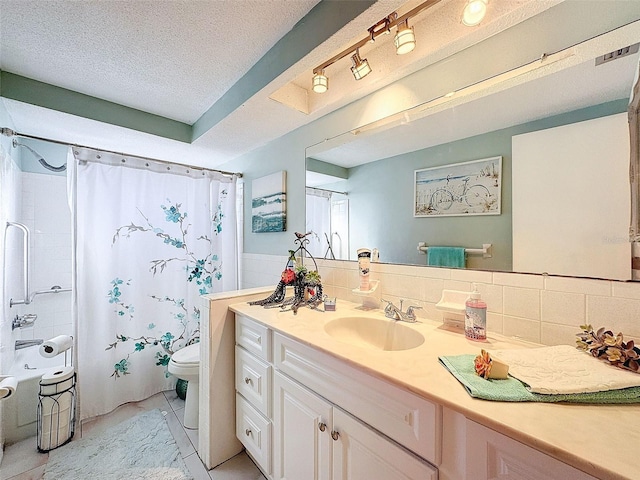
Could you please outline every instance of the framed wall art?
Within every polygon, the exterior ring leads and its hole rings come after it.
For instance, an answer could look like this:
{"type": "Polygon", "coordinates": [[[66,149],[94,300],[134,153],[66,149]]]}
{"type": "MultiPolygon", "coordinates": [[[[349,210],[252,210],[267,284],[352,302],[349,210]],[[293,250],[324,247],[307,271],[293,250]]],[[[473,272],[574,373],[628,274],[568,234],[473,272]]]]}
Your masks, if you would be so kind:
{"type": "Polygon", "coordinates": [[[420,217],[481,215],[499,215],[501,211],[501,190],[502,156],[417,170],[414,173],[414,217],[420,217]]]}
{"type": "Polygon", "coordinates": [[[286,171],[281,171],[259,178],[252,180],[251,196],[252,196],[252,233],[279,232],[286,231],[286,171]]]}

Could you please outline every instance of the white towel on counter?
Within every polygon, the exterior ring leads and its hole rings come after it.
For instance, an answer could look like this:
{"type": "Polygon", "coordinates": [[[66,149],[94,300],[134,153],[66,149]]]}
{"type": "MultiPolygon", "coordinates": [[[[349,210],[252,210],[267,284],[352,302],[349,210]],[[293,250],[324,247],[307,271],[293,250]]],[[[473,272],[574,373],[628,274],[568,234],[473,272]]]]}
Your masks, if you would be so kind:
{"type": "Polygon", "coordinates": [[[605,361],[595,358],[589,353],[568,345],[559,345],[529,349],[507,350],[492,351],[491,354],[509,365],[509,374],[526,384],[531,392],[545,394],[571,394],[604,391],[640,386],[640,374],[616,367],[605,361]]]}

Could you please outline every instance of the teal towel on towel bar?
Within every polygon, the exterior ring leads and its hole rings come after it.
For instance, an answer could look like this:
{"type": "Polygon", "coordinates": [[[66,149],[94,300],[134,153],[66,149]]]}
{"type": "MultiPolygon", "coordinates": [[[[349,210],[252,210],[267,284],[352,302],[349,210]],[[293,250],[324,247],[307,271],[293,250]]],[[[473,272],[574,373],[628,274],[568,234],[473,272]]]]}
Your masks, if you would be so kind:
{"type": "Polygon", "coordinates": [[[631,387],[622,389],[597,392],[570,394],[540,394],[530,392],[522,382],[511,376],[503,380],[490,379],[486,380],[475,373],[474,361],[475,355],[439,356],[440,362],[464,387],[472,397],[488,400],[514,402],[562,402],[592,404],[631,404],[640,403],[640,387],[631,387]]]}
{"type": "Polygon", "coordinates": [[[441,266],[455,268],[465,268],[466,264],[465,253],[465,249],[461,247],[452,247],[430,246],[427,249],[427,265],[432,266],[441,266]]]}

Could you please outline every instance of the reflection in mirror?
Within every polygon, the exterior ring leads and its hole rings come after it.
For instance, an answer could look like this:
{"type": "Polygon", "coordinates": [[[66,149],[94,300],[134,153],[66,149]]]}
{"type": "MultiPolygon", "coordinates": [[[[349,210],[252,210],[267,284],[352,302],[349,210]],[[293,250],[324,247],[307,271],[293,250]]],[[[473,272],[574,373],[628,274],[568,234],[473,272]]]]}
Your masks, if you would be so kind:
{"type": "MultiPolygon", "coordinates": [[[[378,248],[381,262],[426,265],[428,255],[418,250],[418,244],[475,249],[491,244],[491,256],[467,253],[465,268],[499,271],[514,271],[618,279],[631,279],[631,245],[628,239],[630,210],[629,165],[629,132],[626,112],[638,65],[638,51],[605,63],[594,61],[608,40],[605,34],[595,42],[590,40],[556,53],[554,64],[522,65],[523,70],[514,76],[513,69],[460,89],[450,98],[442,97],[307,148],[307,187],[307,213],[307,226],[318,239],[319,258],[347,258],[354,261],[357,247],[378,248]],[[415,217],[414,171],[456,164],[502,156],[501,215],[476,215],[415,217]],[[342,200],[342,221],[332,222],[334,196],[342,200]],[[326,196],[322,209],[312,198],[326,196]]],[[[614,31],[615,42],[630,41],[629,37],[614,31]]],[[[636,24],[630,43],[640,40],[636,24]]]]}

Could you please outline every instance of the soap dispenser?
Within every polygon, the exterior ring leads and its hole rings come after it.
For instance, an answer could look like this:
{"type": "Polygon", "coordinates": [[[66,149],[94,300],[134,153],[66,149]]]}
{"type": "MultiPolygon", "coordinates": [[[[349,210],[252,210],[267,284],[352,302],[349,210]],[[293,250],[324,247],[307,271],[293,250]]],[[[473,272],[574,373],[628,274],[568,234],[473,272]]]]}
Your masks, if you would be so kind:
{"type": "Polygon", "coordinates": [[[477,286],[474,282],[474,290],[465,304],[465,336],[471,340],[480,341],[486,340],[486,317],[487,305],[481,298],[480,293],[477,289],[477,286]]]}

